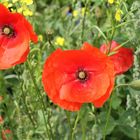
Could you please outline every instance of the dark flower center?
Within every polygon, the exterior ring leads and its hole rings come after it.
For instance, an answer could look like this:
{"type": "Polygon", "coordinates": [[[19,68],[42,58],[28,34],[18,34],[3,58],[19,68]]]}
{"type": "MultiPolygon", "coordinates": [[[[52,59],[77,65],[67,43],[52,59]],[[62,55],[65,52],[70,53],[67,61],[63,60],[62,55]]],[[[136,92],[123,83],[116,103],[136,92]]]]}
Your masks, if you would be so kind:
{"type": "Polygon", "coordinates": [[[5,25],[2,29],[2,33],[7,36],[11,36],[10,37],[14,35],[14,29],[13,31],[12,27],[6,25],[6,27],[5,25]]]}
{"type": "Polygon", "coordinates": [[[81,81],[85,81],[86,80],[88,76],[87,72],[83,70],[79,70],[76,75],[79,80],[81,81]]]}

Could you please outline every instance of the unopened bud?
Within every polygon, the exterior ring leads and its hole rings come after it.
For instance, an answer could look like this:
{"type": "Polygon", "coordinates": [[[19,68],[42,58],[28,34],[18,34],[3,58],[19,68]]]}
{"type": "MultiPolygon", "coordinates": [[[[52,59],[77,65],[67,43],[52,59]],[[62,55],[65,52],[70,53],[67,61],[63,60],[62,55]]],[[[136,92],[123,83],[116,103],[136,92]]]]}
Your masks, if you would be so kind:
{"type": "Polygon", "coordinates": [[[132,81],[129,85],[130,87],[136,90],[140,90],[140,79],[138,80],[132,81]]]}

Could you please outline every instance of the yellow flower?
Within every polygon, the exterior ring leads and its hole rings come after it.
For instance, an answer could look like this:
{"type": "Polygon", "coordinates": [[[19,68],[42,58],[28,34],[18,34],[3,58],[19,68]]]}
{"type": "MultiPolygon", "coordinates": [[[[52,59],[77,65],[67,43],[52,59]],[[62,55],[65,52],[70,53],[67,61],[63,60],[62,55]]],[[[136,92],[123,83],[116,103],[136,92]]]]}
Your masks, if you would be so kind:
{"type": "Polygon", "coordinates": [[[121,15],[123,14],[122,10],[118,9],[115,14],[115,18],[117,22],[118,20],[120,23],[121,19],[121,15]]]}
{"type": "Polygon", "coordinates": [[[12,3],[8,3],[7,1],[2,3],[4,4],[3,5],[7,7],[8,8],[13,6],[13,4],[12,3]]]}
{"type": "Polygon", "coordinates": [[[81,11],[83,17],[85,13],[85,8],[82,8],[81,11]]]}
{"type": "Polygon", "coordinates": [[[74,10],[72,14],[74,17],[77,17],[79,12],[78,10],[74,10]]]}
{"type": "Polygon", "coordinates": [[[16,10],[18,11],[16,12],[21,13],[25,16],[32,16],[33,14],[33,12],[29,9],[28,8],[26,5],[24,5],[16,10]]]}
{"type": "Polygon", "coordinates": [[[38,35],[39,42],[40,40],[42,43],[43,40],[43,36],[41,35],[42,34],[38,35]]]}
{"type": "Polygon", "coordinates": [[[12,0],[13,4],[14,3],[18,2],[18,0],[12,0]]]}
{"type": "Polygon", "coordinates": [[[114,2],[114,0],[108,0],[109,5],[110,4],[113,4],[114,2]]]}
{"type": "Polygon", "coordinates": [[[33,14],[33,12],[31,10],[27,9],[23,11],[23,15],[26,16],[32,16],[33,14]]]}
{"type": "Polygon", "coordinates": [[[33,4],[33,0],[21,0],[22,3],[27,3],[25,4],[29,5],[33,4]]]}
{"type": "Polygon", "coordinates": [[[84,16],[85,12],[87,13],[87,11],[85,11],[85,7],[84,7],[82,8],[81,8],[74,10],[72,14],[73,14],[74,17],[78,17],[76,16],[80,15],[84,16]]]}
{"type": "Polygon", "coordinates": [[[19,13],[22,13],[23,12],[23,8],[21,7],[17,9],[18,14],[19,13]]]}
{"type": "Polygon", "coordinates": [[[89,14],[89,11],[84,7],[82,8],[81,9],[81,14],[83,17],[85,13],[88,14],[89,14]]]}
{"type": "Polygon", "coordinates": [[[57,37],[55,41],[55,45],[63,46],[65,41],[66,40],[62,37],[57,37]]]}
{"type": "Polygon", "coordinates": [[[8,2],[3,2],[3,5],[7,7],[8,9],[8,2]]]}

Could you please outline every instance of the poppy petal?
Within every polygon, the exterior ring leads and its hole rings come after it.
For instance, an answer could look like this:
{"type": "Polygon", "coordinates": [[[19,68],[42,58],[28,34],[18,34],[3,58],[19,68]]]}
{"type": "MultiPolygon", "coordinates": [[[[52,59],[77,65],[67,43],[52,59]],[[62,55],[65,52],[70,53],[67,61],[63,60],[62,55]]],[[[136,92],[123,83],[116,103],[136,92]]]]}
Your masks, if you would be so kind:
{"type": "Polygon", "coordinates": [[[81,50],[87,51],[90,52],[95,52],[91,54],[95,56],[97,56],[103,58],[107,57],[103,54],[102,55],[100,51],[99,53],[99,49],[91,45],[87,42],[85,42],[81,48],[81,50]]]}
{"type": "Polygon", "coordinates": [[[109,53],[108,52],[108,51],[113,52],[114,49],[120,45],[115,41],[113,39],[111,43],[110,41],[109,44],[102,44],[100,48],[100,51],[104,53],[105,54],[109,53]]]}
{"type": "Polygon", "coordinates": [[[32,26],[28,21],[24,19],[24,22],[25,26],[27,29],[30,35],[31,40],[35,43],[39,42],[38,41],[38,36],[36,34],[33,30],[32,26]]]}
{"type": "MultiPolygon", "coordinates": [[[[103,74],[99,75],[90,77],[90,80],[86,81],[88,82],[83,83],[77,80],[73,81],[70,82],[63,85],[62,86],[60,90],[60,98],[63,99],[70,101],[83,103],[86,102],[90,102],[96,99],[97,99],[103,95],[104,95],[110,83],[108,82],[110,82],[107,74],[103,74]],[[106,81],[106,84],[104,84],[104,80],[103,79],[107,80],[106,81]]],[[[93,73],[92,75],[94,75],[93,73]]]]}
{"type": "Polygon", "coordinates": [[[59,94],[59,88],[61,87],[61,83],[65,80],[66,82],[65,77],[61,72],[53,71],[52,66],[54,64],[53,61],[55,61],[56,56],[60,53],[62,52],[60,51],[62,50],[58,49],[48,58],[51,61],[46,61],[45,65],[44,66],[45,69],[47,66],[48,71],[44,72],[43,71],[42,81],[44,85],[47,85],[43,87],[47,93],[47,94],[54,103],[58,105],[64,109],[72,111],[78,111],[80,108],[82,104],[80,103],[74,102],[70,102],[65,100],[61,100],[59,94]],[[58,76],[59,74],[59,78],[58,76]],[[48,91],[50,92],[47,92],[48,91]]]}
{"type": "Polygon", "coordinates": [[[65,51],[61,52],[61,55],[58,55],[56,59],[58,60],[54,62],[54,66],[57,70],[57,66],[61,72],[65,72],[70,73],[76,72],[74,71],[81,68],[84,68],[90,71],[102,71],[105,67],[105,65],[104,60],[107,58],[105,57],[104,57],[101,59],[100,55],[99,57],[94,55],[94,52],[89,52],[81,50],[82,51],[76,50],[67,50],[69,51],[65,51]],[[68,66],[70,67],[66,67],[66,65],[68,66]],[[68,59],[65,59],[66,58],[68,59]]]}
{"type": "Polygon", "coordinates": [[[49,84],[47,80],[43,82],[45,83],[43,84],[50,85],[45,87],[45,92],[46,90],[47,94],[53,102],[53,103],[58,105],[64,109],[71,111],[78,111],[80,108],[82,104],[80,103],[74,102],[70,102],[65,100],[61,100],[59,96],[59,91],[56,90],[54,86],[54,82],[50,81],[49,84]],[[50,92],[47,92],[48,91],[50,92]]]}
{"type": "Polygon", "coordinates": [[[0,15],[1,15],[9,13],[9,10],[2,4],[0,4],[0,15]]]}
{"type": "MultiPolygon", "coordinates": [[[[29,47],[29,35],[27,31],[26,33],[26,29],[21,24],[22,29],[24,29],[24,32],[22,32],[21,28],[17,28],[20,24],[20,22],[16,24],[15,27],[16,32],[16,36],[12,38],[5,37],[1,43],[1,46],[4,50],[4,52],[5,53],[1,54],[0,65],[0,69],[6,69],[11,67],[19,63],[22,63],[23,62],[23,58],[22,61],[20,61],[22,57],[28,54],[27,51],[28,53],[29,47]]],[[[26,61],[26,56],[25,59],[26,61]]]]}
{"type": "MultiPolygon", "coordinates": [[[[113,41],[109,44],[111,45],[110,52],[117,52],[113,55],[109,56],[113,63],[114,63],[115,71],[116,75],[122,74],[123,73],[127,71],[133,64],[134,59],[133,54],[133,53],[132,49],[128,48],[120,47],[122,48],[116,48],[120,46],[116,41],[113,41]]],[[[109,47],[108,45],[104,44],[100,47],[101,52],[108,53],[109,47]]]]}
{"type": "Polygon", "coordinates": [[[110,56],[110,59],[113,61],[116,73],[116,75],[117,75],[121,74],[125,72],[132,67],[134,61],[133,52],[131,49],[127,48],[120,48],[118,52],[119,53],[113,54],[115,55],[110,56]]]}
{"type": "Polygon", "coordinates": [[[28,47],[26,51],[25,50],[25,54],[24,52],[20,59],[12,64],[13,65],[14,65],[25,62],[27,58],[27,56],[30,50],[29,47],[28,47]]]}
{"type": "MultiPolygon", "coordinates": [[[[15,65],[19,63],[22,63],[23,62],[23,58],[21,58],[26,55],[27,56],[27,53],[29,49],[24,46],[26,46],[30,45],[26,43],[28,42],[23,42],[23,44],[20,43],[20,45],[22,49],[21,49],[18,47],[5,50],[5,51],[0,60],[0,69],[5,69],[10,68],[10,67],[15,65]]],[[[26,57],[24,58],[25,60],[26,58],[26,57]]]]}
{"type": "Polygon", "coordinates": [[[93,101],[94,106],[98,108],[103,106],[103,105],[110,96],[112,91],[114,87],[114,82],[115,78],[113,72],[114,71],[111,66],[112,65],[107,64],[109,65],[107,66],[111,68],[108,68],[108,72],[110,79],[110,85],[107,90],[105,94],[98,99],[93,101]]]}
{"type": "Polygon", "coordinates": [[[97,108],[98,108],[102,107],[106,100],[110,97],[113,87],[110,82],[110,87],[109,85],[108,89],[104,95],[100,98],[94,101],[93,102],[94,106],[97,108]]]}

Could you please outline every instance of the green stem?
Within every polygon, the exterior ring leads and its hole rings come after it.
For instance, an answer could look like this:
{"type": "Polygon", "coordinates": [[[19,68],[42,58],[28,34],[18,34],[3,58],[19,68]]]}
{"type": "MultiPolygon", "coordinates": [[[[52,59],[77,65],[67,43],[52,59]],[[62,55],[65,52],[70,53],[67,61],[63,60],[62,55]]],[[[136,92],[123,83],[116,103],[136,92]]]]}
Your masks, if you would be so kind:
{"type": "Polygon", "coordinates": [[[102,36],[105,40],[106,44],[110,43],[109,42],[105,34],[104,33],[98,26],[94,25],[89,29],[93,29],[94,28],[98,30],[98,31],[102,36]]]}
{"type": "Polygon", "coordinates": [[[85,140],[86,138],[85,131],[86,133],[85,128],[85,124],[83,125],[82,123],[82,140],[85,140]]]}
{"type": "Polygon", "coordinates": [[[21,85],[22,98],[25,106],[25,107],[27,114],[34,128],[36,128],[36,123],[35,123],[33,118],[29,112],[30,112],[30,110],[27,105],[25,100],[26,96],[24,91],[23,90],[21,85]]]}
{"type": "Polygon", "coordinates": [[[25,100],[26,98],[25,91],[24,93],[23,86],[23,82],[21,78],[20,77],[19,73],[16,71],[15,71],[18,77],[19,83],[21,89],[23,102],[25,106],[26,111],[30,121],[31,121],[32,124],[35,129],[36,127],[36,122],[34,122],[34,120],[30,113],[29,114],[30,110],[27,105],[25,100]]]}
{"type": "Polygon", "coordinates": [[[38,96],[41,101],[42,104],[44,108],[46,108],[43,100],[42,101],[43,97],[42,99],[42,94],[40,94],[40,90],[37,85],[36,80],[34,77],[32,70],[30,66],[30,64],[29,60],[27,60],[27,64],[28,68],[31,78],[32,81],[35,89],[37,92],[38,96]]]}
{"type": "Polygon", "coordinates": [[[114,91],[119,87],[125,86],[129,86],[129,84],[121,84],[117,85],[114,89],[114,91]]]}
{"type": "Polygon", "coordinates": [[[72,127],[70,119],[70,112],[65,111],[66,117],[67,115],[67,120],[69,125],[70,131],[70,136],[72,139],[72,127]]]}
{"type": "MultiPolygon", "coordinates": [[[[116,30],[114,21],[112,19],[113,15],[111,13],[111,20],[112,28],[111,32],[110,41],[112,41],[114,37],[115,32],[116,30]]],[[[111,45],[112,45],[109,41],[109,45],[108,54],[109,54],[111,50],[111,45]]],[[[108,44],[107,43],[107,45],[108,45],[108,44]]]]}
{"type": "Polygon", "coordinates": [[[112,100],[112,95],[109,102],[109,109],[107,115],[106,123],[104,129],[103,136],[103,140],[106,140],[106,134],[107,128],[109,121],[111,112],[112,100]]]}
{"type": "Polygon", "coordinates": [[[46,129],[46,130],[49,140],[51,139],[50,136],[49,131],[47,125],[46,117],[45,116],[45,112],[44,112],[46,109],[44,102],[44,101],[41,94],[40,95],[40,91],[36,83],[36,81],[32,72],[32,70],[31,70],[29,61],[27,61],[27,64],[28,68],[32,81],[34,85],[34,87],[37,93],[39,99],[42,104],[41,106],[42,110],[41,108],[42,112],[44,121],[46,129]]]}
{"type": "Polygon", "coordinates": [[[74,136],[75,132],[79,119],[80,115],[80,111],[78,111],[77,117],[76,117],[73,129],[72,130],[72,140],[74,140],[74,136]]]}
{"type": "MultiPolygon", "coordinates": [[[[113,27],[111,36],[110,41],[112,41],[115,33],[115,28],[113,27]]],[[[108,54],[109,54],[111,50],[111,43],[109,41],[109,45],[108,54]]],[[[108,45],[108,44],[107,43],[107,45],[108,45]]]]}
{"type": "MultiPolygon", "coordinates": [[[[138,123],[139,125],[138,120],[138,116],[136,115],[136,140],[140,140],[139,133],[139,129],[138,126],[139,128],[138,123]]],[[[137,115],[139,113],[136,112],[137,115]]]]}
{"type": "MultiPolygon", "coordinates": [[[[115,26],[114,28],[116,29],[121,27],[129,23],[137,21],[136,19],[132,19],[132,20],[121,23],[120,24],[115,26]]],[[[112,27],[107,30],[107,31],[111,31],[113,27],[112,27]]]]}
{"type": "MultiPolygon", "coordinates": [[[[109,121],[111,113],[112,106],[111,108],[112,104],[112,98],[113,96],[110,97],[109,105],[109,109],[107,115],[106,123],[104,129],[103,136],[103,140],[106,140],[106,134],[107,128],[109,121]]],[[[121,84],[117,85],[114,89],[114,91],[119,87],[124,86],[128,86],[130,84],[121,84]]]]}
{"type": "Polygon", "coordinates": [[[88,5],[88,0],[86,0],[85,3],[86,3],[85,6],[85,10],[83,19],[82,23],[82,27],[81,40],[81,41],[83,45],[83,41],[85,40],[83,40],[85,28],[85,24],[86,16],[88,5]]]}

